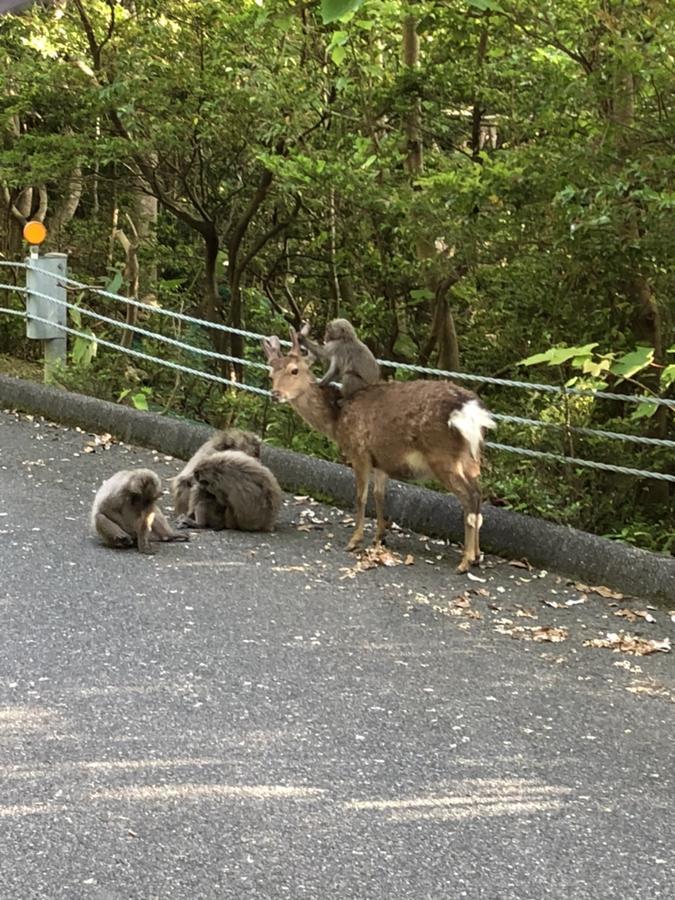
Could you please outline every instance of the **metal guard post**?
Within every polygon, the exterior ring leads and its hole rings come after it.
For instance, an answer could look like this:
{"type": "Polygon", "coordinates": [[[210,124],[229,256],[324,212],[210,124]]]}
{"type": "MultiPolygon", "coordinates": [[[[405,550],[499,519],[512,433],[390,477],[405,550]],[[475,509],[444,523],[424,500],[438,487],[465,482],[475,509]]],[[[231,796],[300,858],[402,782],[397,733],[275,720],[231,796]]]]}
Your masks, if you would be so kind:
{"type": "Polygon", "coordinates": [[[48,253],[42,256],[32,251],[26,261],[26,288],[27,337],[44,341],[44,371],[45,381],[49,381],[55,363],[65,365],[67,352],[67,335],[61,326],[67,326],[67,308],[63,303],[54,301],[67,301],[67,291],[65,281],[67,274],[67,253],[48,253]],[[31,317],[37,317],[45,321],[37,321],[31,317]]]}

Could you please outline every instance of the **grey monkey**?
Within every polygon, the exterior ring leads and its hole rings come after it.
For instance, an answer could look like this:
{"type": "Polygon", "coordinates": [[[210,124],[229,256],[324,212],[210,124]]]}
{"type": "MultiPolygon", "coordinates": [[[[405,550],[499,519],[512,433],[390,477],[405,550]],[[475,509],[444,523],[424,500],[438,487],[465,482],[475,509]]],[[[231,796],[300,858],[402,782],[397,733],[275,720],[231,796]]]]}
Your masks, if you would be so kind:
{"type": "Polygon", "coordinates": [[[163,493],[159,476],[150,469],[120,470],[102,483],[95,496],[91,513],[91,524],[105,544],[112,547],[132,547],[135,543],[140,553],[153,553],[149,541],[188,541],[189,536],[174,532],[156,503],[163,493]]]}
{"type": "Polygon", "coordinates": [[[319,382],[322,387],[337,379],[341,381],[343,398],[348,399],[358,391],[369,385],[380,381],[380,369],[375,357],[364,343],[360,341],[351,323],[345,319],[335,319],[328,324],[325,331],[323,347],[313,342],[306,335],[307,325],[300,331],[300,340],[310,353],[323,361],[329,360],[329,368],[319,382]]]}
{"type": "Polygon", "coordinates": [[[233,450],[215,453],[198,463],[194,470],[195,485],[191,498],[194,505],[196,519],[218,523],[205,526],[251,531],[273,531],[282,503],[282,493],[274,474],[258,460],[240,451],[233,450]]]}
{"type": "MultiPolygon", "coordinates": [[[[195,484],[193,473],[196,466],[202,461],[214,453],[227,450],[239,450],[255,458],[259,458],[261,450],[261,440],[253,433],[236,429],[227,429],[217,433],[200,447],[193,455],[178,475],[171,479],[171,486],[175,513],[178,518],[177,527],[192,527],[195,523],[194,507],[191,498],[191,492],[195,484]]],[[[218,527],[214,525],[202,524],[198,527],[218,527]]]]}

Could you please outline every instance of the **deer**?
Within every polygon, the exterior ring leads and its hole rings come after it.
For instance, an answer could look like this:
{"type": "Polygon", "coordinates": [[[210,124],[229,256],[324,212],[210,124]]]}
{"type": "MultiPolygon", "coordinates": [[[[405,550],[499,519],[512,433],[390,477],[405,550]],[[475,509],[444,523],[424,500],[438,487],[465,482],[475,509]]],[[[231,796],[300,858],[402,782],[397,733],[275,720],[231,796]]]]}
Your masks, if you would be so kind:
{"type": "Polygon", "coordinates": [[[463,509],[464,527],[463,555],[456,571],[461,574],[480,562],[479,532],[482,524],[480,487],[479,483],[481,455],[485,431],[496,426],[494,418],[474,393],[451,382],[422,379],[407,381],[385,381],[369,385],[338,404],[339,390],[333,385],[320,386],[311,370],[312,356],[303,354],[301,343],[302,333],[290,328],[291,348],[284,356],[279,337],[263,337],[262,345],[269,366],[272,385],[271,396],[275,402],[289,404],[302,419],[334,441],[354,471],[356,486],[355,528],[347,546],[348,551],[361,547],[364,536],[365,510],[372,473],[376,518],[375,545],[383,541],[388,525],[384,511],[387,484],[390,477],[406,480],[434,478],[457,497],[463,509]]]}

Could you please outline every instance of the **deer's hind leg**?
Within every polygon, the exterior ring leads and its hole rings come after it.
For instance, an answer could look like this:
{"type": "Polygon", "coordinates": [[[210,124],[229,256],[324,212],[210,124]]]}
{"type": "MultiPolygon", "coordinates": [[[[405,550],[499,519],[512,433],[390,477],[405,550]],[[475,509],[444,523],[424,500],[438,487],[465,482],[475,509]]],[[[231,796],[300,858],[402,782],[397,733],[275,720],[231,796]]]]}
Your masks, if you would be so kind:
{"type": "Polygon", "coordinates": [[[439,466],[432,466],[434,472],[444,486],[455,494],[462,507],[464,515],[464,546],[462,558],[456,570],[459,573],[464,573],[480,561],[479,531],[482,523],[481,508],[481,493],[479,483],[479,465],[472,459],[458,459],[449,465],[439,466]]]}
{"type": "Polygon", "coordinates": [[[385,516],[385,504],[387,485],[389,480],[386,473],[378,469],[374,469],[373,476],[373,492],[376,511],[377,523],[375,543],[382,541],[389,526],[389,522],[385,516]]]}

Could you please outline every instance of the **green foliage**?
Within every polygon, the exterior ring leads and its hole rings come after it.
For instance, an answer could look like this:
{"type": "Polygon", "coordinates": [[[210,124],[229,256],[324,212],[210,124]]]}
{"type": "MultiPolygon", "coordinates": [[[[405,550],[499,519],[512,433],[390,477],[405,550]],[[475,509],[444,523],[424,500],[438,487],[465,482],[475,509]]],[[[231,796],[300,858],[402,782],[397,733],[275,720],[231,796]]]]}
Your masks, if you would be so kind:
{"type": "Polygon", "coordinates": [[[321,14],[324,24],[329,24],[337,20],[342,19],[359,9],[362,4],[363,0],[321,0],[321,14]]]}

